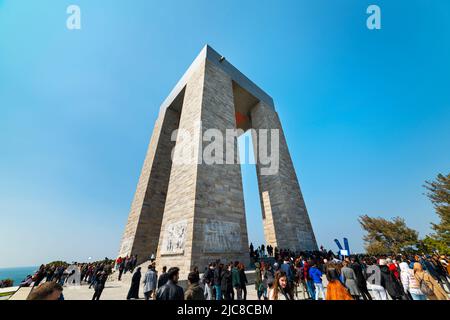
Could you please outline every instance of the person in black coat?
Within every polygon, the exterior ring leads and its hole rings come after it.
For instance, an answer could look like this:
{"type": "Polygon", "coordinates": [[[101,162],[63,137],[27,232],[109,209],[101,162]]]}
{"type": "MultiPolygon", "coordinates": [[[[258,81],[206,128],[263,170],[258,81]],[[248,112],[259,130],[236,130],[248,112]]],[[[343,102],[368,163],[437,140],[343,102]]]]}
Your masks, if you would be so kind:
{"type": "Polygon", "coordinates": [[[167,283],[169,277],[167,272],[167,268],[165,265],[162,269],[162,273],[159,277],[158,282],[158,288],[162,287],[163,286],[167,283]]]}
{"type": "Polygon", "coordinates": [[[242,290],[243,296],[243,300],[246,300],[247,298],[247,290],[246,285],[247,287],[248,281],[245,272],[245,267],[243,263],[240,263],[238,266],[239,274],[240,286],[242,290]]]}
{"type": "Polygon", "coordinates": [[[394,275],[389,269],[384,259],[381,259],[379,263],[380,265],[381,277],[381,281],[382,285],[386,290],[393,300],[401,300],[404,293],[402,289],[402,285],[398,282],[394,275]]]}
{"type": "Polygon", "coordinates": [[[130,288],[127,296],[127,300],[134,299],[139,299],[139,289],[141,277],[141,267],[138,267],[133,275],[130,288]]]}
{"type": "Polygon", "coordinates": [[[221,300],[222,298],[222,293],[221,286],[223,274],[223,264],[219,264],[214,271],[214,289],[215,287],[216,300],[221,300]]]}
{"type": "Polygon", "coordinates": [[[168,277],[168,282],[158,289],[156,295],[156,300],[184,300],[184,293],[183,288],[177,285],[179,278],[179,268],[174,267],[169,269],[167,273],[168,277]]]}
{"type": "Polygon", "coordinates": [[[351,258],[351,262],[350,266],[354,271],[357,279],[357,285],[364,300],[372,300],[372,298],[369,292],[368,292],[366,279],[364,275],[363,270],[360,264],[355,258],[351,258]]]}
{"type": "Polygon", "coordinates": [[[119,265],[119,273],[118,280],[121,281],[121,278],[125,268],[125,259],[123,259],[121,263],[119,265]]]}
{"type": "Polygon", "coordinates": [[[221,290],[224,300],[233,300],[233,296],[232,275],[232,271],[231,273],[232,268],[232,264],[228,264],[230,265],[227,265],[227,268],[223,273],[221,281],[221,290]]]}
{"type": "Polygon", "coordinates": [[[102,293],[105,287],[105,284],[108,276],[107,276],[106,272],[102,271],[102,273],[101,271],[97,277],[97,280],[94,286],[94,290],[95,290],[92,300],[99,300],[102,293]]]}

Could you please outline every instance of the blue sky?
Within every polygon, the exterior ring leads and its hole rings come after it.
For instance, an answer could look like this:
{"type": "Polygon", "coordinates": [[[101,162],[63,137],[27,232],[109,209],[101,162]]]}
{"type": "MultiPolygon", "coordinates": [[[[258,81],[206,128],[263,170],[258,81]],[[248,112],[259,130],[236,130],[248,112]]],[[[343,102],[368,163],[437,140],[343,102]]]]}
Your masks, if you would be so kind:
{"type": "MultiPolygon", "coordinates": [[[[432,207],[423,194],[422,183],[440,172],[448,173],[450,162],[450,1],[397,0],[233,1],[202,0],[184,1],[0,0],[0,267],[30,265],[56,259],[77,260],[116,255],[151,133],[161,103],[204,45],[208,43],[274,98],[319,244],[334,249],[333,239],[348,236],[352,249],[359,252],[363,249],[362,234],[357,217],[362,214],[386,217],[401,216],[423,236],[430,231],[429,223],[437,220],[432,207]],[[382,30],[372,32],[366,28],[366,8],[375,2],[382,9],[382,30]],[[71,4],[80,5],[82,13],[82,31],[69,31],[66,27],[66,7],[71,4]]],[[[243,166],[243,177],[250,238],[255,243],[263,241],[262,224],[254,167],[243,166]]]]}

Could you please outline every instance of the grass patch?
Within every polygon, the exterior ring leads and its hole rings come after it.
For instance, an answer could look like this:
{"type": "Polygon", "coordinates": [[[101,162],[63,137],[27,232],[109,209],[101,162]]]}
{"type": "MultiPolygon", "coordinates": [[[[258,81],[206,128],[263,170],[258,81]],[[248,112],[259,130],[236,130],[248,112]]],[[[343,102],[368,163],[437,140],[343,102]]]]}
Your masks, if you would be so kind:
{"type": "Polygon", "coordinates": [[[0,293],[0,297],[4,297],[13,295],[15,292],[16,291],[12,291],[10,292],[6,292],[0,293]]]}

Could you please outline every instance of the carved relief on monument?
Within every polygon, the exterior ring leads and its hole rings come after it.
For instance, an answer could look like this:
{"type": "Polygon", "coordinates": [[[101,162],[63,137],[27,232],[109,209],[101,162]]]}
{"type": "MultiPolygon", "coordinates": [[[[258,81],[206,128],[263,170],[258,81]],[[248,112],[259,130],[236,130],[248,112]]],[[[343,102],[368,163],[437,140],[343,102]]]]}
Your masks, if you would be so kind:
{"type": "Polygon", "coordinates": [[[210,220],[204,224],[204,241],[203,252],[208,253],[223,253],[240,252],[242,251],[241,236],[241,228],[238,223],[222,221],[218,220],[210,220]]]}
{"type": "Polygon", "coordinates": [[[134,240],[130,238],[128,239],[123,240],[120,251],[119,251],[121,256],[129,255],[131,251],[132,244],[132,240],[134,240]]]}
{"type": "Polygon", "coordinates": [[[178,222],[167,225],[163,237],[163,244],[162,248],[161,255],[173,255],[184,254],[185,241],[186,237],[187,227],[187,221],[183,220],[178,222]]]}

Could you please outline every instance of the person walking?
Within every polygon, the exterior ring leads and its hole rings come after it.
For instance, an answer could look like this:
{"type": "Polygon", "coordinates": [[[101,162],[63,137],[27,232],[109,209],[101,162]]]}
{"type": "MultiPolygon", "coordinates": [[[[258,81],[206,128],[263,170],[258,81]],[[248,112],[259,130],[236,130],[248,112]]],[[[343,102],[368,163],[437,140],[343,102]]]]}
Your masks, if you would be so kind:
{"type": "Polygon", "coordinates": [[[262,278],[261,266],[259,262],[256,262],[255,265],[256,269],[255,270],[255,289],[257,293],[257,297],[260,301],[264,291],[264,287],[263,283],[262,278]]]}
{"type": "Polygon", "coordinates": [[[158,288],[162,287],[163,286],[167,283],[169,277],[167,271],[167,267],[165,266],[164,265],[162,269],[162,273],[159,277],[158,282],[158,288]]]}
{"type": "Polygon", "coordinates": [[[427,298],[425,294],[420,290],[419,282],[417,280],[414,275],[414,270],[410,269],[408,263],[404,262],[401,262],[399,266],[400,268],[400,277],[403,288],[405,293],[410,295],[413,301],[414,300],[426,300],[427,298]]]}
{"type": "Polygon", "coordinates": [[[131,263],[131,272],[133,272],[137,265],[138,259],[138,255],[134,255],[132,258],[131,263]]]}
{"type": "Polygon", "coordinates": [[[392,273],[397,280],[400,280],[400,273],[398,269],[397,263],[395,259],[387,258],[386,261],[388,268],[392,273]]]}
{"type": "Polygon", "coordinates": [[[400,284],[397,280],[394,274],[389,268],[387,265],[387,261],[384,259],[380,259],[379,262],[381,274],[381,282],[384,287],[388,293],[390,297],[394,300],[401,300],[403,295],[404,295],[403,289],[400,284]]]}
{"type": "Polygon", "coordinates": [[[305,283],[309,297],[311,298],[309,299],[313,299],[315,298],[315,294],[314,283],[309,273],[309,270],[311,267],[312,262],[310,261],[305,261],[307,260],[303,261],[303,273],[304,275],[305,283]]]}
{"type": "Polygon", "coordinates": [[[420,290],[431,300],[448,300],[447,294],[444,290],[439,284],[428,272],[424,270],[421,264],[416,262],[413,269],[414,275],[418,282],[420,290]]]}
{"type": "Polygon", "coordinates": [[[315,300],[319,300],[319,296],[321,296],[325,301],[326,299],[324,289],[322,281],[322,273],[317,266],[317,262],[313,262],[313,264],[309,271],[309,274],[314,284],[315,290],[315,300]]]}
{"type": "Polygon", "coordinates": [[[125,274],[129,271],[131,270],[131,257],[127,256],[125,260],[125,265],[124,272],[125,274]]]}
{"type": "Polygon", "coordinates": [[[178,286],[179,274],[179,268],[173,267],[168,270],[167,275],[168,279],[166,283],[162,286],[158,288],[156,296],[156,300],[184,300],[184,292],[182,287],[178,286]]]}
{"type": "Polygon", "coordinates": [[[263,296],[264,300],[268,300],[268,295],[269,282],[268,284],[269,279],[269,275],[268,270],[269,264],[265,264],[264,262],[261,262],[261,268],[260,266],[261,271],[262,287],[263,292],[262,293],[262,298],[263,296]]]}
{"type": "Polygon", "coordinates": [[[106,279],[107,281],[107,276],[106,272],[103,271],[98,275],[97,280],[94,286],[94,294],[92,298],[92,300],[100,300],[100,298],[105,287],[106,279]]]}
{"type": "Polygon", "coordinates": [[[199,283],[200,280],[199,275],[197,272],[191,272],[188,276],[188,288],[187,288],[184,296],[186,301],[187,300],[205,300],[205,297],[204,292],[199,283]]]}
{"type": "Polygon", "coordinates": [[[243,263],[239,263],[238,267],[239,279],[239,285],[242,291],[242,300],[247,300],[247,287],[248,281],[245,272],[245,267],[243,263]]]}
{"type": "Polygon", "coordinates": [[[353,300],[353,297],[340,281],[339,275],[336,266],[332,265],[326,269],[326,275],[328,282],[326,293],[326,300],[353,300]]]}
{"type": "Polygon", "coordinates": [[[221,288],[223,273],[223,264],[219,264],[214,271],[214,285],[216,297],[216,300],[222,300],[222,292],[221,288]]]}
{"type": "Polygon", "coordinates": [[[353,270],[355,272],[357,285],[361,295],[362,296],[364,300],[372,300],[372,298],[367,288],[367,284],[363,269],[361,265],[354,256],[353,258],[352,256],[350,266],[353,270]]]}
{"type": "Polygon", "coordinates": [[[127,298],[127,300],[134,299],[139,299],[139,290],[141,278],[141,267],[138,267],[134,273],[132,277],[131,286],[128,293],[127,298]]]}
{"type": "Polygon", "coordinates": [[[355,273],[353,269],[349,267],[349,262],[344,260],[343,264],[343,268],[341,269],[341,273],[345,286],[349,291],[354,300],[359,300],[360,292],[357,283],[357,278],[355,273]]]}
{"type": "Polygon", "coordinates": [[[148,270],[145,274],[143,284],[144,282],[144,292],[145,300],[148,300],[153,299],[156,292],[157,282],[157,274],[155,270],[155,266],[153,264],[149,265],[148,270]]]}
{"type": "Polygon", "coordinates": [[[119,265],[119,273],[118,280],[121,281],[122,275],[125,269],[126,260],[124,259],[122,259],[119,265]]]}
{"type": "Polygon", "coordinates": [[[42,264],[39,269],[33,277],[34,285],[34,287],[38,287],[39,285],[42,281],[45,278],[46,274],[45,266],[42,264]]]}
{"type": "Polygon", "coordinates": [[[103,270],[102,269],[98,264],[94,269],[92,275],[91,279],[90,277],[90,281],[89,290],[91,287],[95,287],[96,284],[98,280],[98,277],[103,270]]]}
{"type": "Polygon", "coordinates": [[[239,262],[237,261],[235,261],[231,271],[232,275],[232,285],[234,289],[236,292],[236,300],[242,300],[242,288],[240,279],[239,268],[238,270],[239,262]]]}
{"type": "Polygon", "coordinates": [[[54,280],[53,279],[55,272],[55,266],[50,266],[52,267],[49,267],[46,273],[46,282],[50,282],[54,280]]]}
{"type": "Polygon", "coordinates": [[[373,295],[373,300],[388,300],[387,295],[385,288],[382,283],[381,272],[380,268],[374,261],[370,260],[369,259],[368,265],[369,263],[368,269],[366,274],[366,278],[368,290],[372,290],[371,291],[373,295]]]}
{"type": "Polygon", "coordinates": [[[280,267],[280,270],[284,272],[287,276],[288,282],[288,286],[287,286],[289,290],[292,290],[292,292],[290,292],[290,295],[293,296],[293,292],[295,279],[295,276],[293,268],[290,262],[289,256],[286,256],[284,259],[283,263],[280,267]]]}
{"type": "Polygon", "coordinates": [[[221,287],[222,297],[226,300],[233,300],[232,293],[233,293],[232,272],[232,265],[231,263],[227,265],[227,267],[223,273],[221,283],[221,287]]]}
{"type": "Polygon", "coordinates": [[[207,270],[205,272],[203,277],[204,287],[204,293],[207,301],[208,300],[213,300],[213,294],[214,278],[214,274],[215,264],[211,263],[210,263],[207,270]]]}

